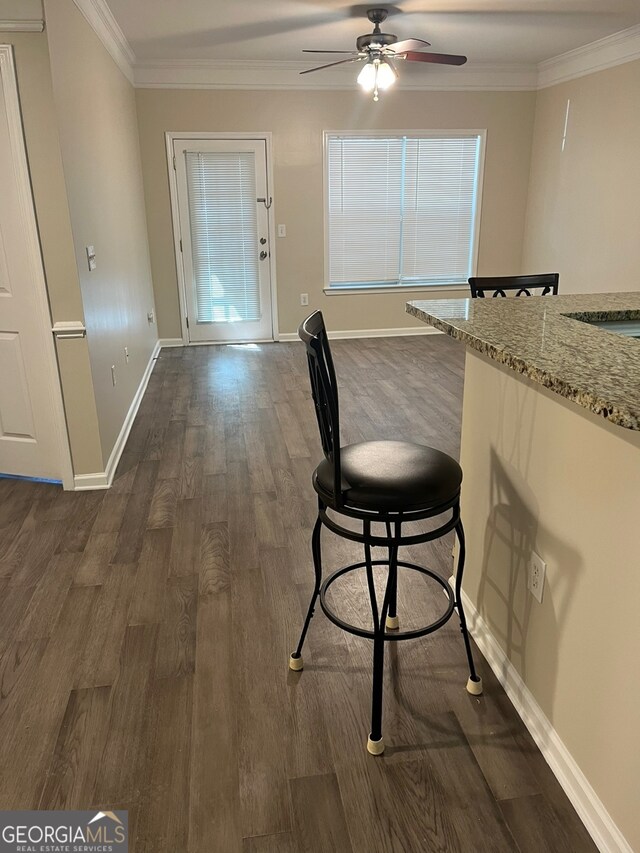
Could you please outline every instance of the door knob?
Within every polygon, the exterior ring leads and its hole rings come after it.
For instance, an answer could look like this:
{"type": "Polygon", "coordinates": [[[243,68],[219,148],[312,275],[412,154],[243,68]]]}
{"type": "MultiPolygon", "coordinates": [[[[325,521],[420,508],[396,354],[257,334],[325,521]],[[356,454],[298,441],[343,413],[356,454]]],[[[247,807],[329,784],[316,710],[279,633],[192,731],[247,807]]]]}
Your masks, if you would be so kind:
{"type": "Polygon", "coordinates": [[[267,258],[268,254],[266,251],[262,250],[260,253],[259,258],[260,256],[260,260],[263,260],[267,258]]]}

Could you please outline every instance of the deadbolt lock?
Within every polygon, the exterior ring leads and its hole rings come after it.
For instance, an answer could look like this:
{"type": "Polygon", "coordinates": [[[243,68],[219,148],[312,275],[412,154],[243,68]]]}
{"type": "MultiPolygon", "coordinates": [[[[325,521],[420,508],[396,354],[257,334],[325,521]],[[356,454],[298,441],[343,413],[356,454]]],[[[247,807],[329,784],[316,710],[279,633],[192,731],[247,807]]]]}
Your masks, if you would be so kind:
{"type": "Polygon", "coordinates": [[[267,241],[268,240],[264,237],[261,237],[259,242],[260,242],[261,245],[265,245],[267,241]]]}

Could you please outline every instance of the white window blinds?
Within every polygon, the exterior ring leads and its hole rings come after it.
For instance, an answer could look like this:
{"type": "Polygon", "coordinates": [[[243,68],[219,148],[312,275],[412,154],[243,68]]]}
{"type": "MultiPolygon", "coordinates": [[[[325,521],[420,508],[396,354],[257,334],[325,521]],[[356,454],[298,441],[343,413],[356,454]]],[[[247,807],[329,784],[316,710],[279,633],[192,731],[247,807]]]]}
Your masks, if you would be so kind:
{"type": "Polygon", "coordinates": [[[472,275],[481,137],[477,135],[452,136],[392,137],[329,135],[327,140],[328,228],[329,286],[387,286],[417,284],[463,284],[472,275]]]}
{"type": "Polygon", "coordinates": [[[252,321],[260,319],[257,219],[255,191],[255,160],[253,152],[186,152],[186,167],[191,235],[192,262],[198,322],[229,322],[252,321]]]}

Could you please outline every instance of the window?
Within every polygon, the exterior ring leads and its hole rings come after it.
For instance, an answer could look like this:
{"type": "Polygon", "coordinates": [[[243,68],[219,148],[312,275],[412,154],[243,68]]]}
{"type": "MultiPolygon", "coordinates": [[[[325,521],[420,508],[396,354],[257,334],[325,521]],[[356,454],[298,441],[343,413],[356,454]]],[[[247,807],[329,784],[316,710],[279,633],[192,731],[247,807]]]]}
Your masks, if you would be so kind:
{"type": "Polygon", "coordinates": [[[377,287],[463,285],[474,272],[479,217],[478,209],[483,133],[457,131],[442,133],[419,133],[403,135],[347,134],[326,134],[327,263],[329,288],[333,290],[377,287]]]}

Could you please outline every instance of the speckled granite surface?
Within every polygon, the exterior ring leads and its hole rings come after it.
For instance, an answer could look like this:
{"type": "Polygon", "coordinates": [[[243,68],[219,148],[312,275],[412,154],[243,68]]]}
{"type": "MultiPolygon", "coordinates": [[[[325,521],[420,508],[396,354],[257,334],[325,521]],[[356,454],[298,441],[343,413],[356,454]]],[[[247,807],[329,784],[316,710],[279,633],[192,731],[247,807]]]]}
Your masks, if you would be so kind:
{"type": "Polygon", "coordinates": [[[584,294],[525,298],[429,300],[407,302],[407,312],[547,388],[627,429],[640,430],[640,340],[603,330],[580,320],[604,321],[640,319],[640,293],[584,294]]]}

